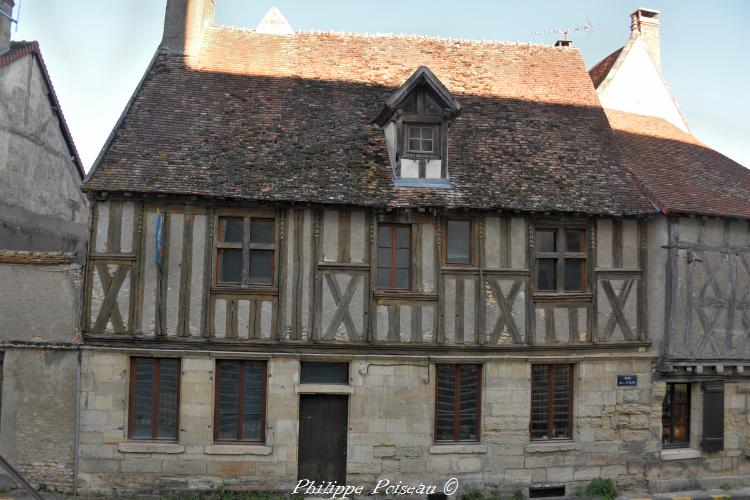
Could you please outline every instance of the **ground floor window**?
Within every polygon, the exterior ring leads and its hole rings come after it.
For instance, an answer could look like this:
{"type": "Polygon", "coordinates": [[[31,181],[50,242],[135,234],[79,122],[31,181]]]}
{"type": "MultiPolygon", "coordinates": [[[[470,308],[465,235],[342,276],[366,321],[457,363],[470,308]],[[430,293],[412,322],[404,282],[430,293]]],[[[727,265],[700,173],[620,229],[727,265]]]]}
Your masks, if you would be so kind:
{"type": "Polygon", "coordinates": [[[437,366],[435,433],[435,441],[478,441],[479,437],[481,389],[481,365],[442,364],[437,366]]]}
{"type": "Polygon", "coordinates": [[[265,438],[266,376],[266,361],[236,360],[217,360],[216,378],[215,415],[214,437],[216,441],[240,441],[263,442],[265,438]]]}
{"type": "Polygon", "coordinates": [[[662,447],[687,447],[690,443],[690,418],[691,388],[689,383],[667,383],[667,390],[662,405],[662,447]]]}
{"type": "Polygon", "coordinates": [[[133,439],[177,440],[178,434],[180,373],[180,360],[175,358],[160,358],[134,357],[131,360],[130,375],[129,436],[133,439]]]}
{"type": "Polygon", "coordinates": [[[554,439],[568,439],[572,437],[573,407],[573,377],[574,369],[573,365],[563,364],[546,365],[542,364],[535,364],[531,367],[532,375],[531,414],[530,431],[531,439],[537,440],[554,439]]]}

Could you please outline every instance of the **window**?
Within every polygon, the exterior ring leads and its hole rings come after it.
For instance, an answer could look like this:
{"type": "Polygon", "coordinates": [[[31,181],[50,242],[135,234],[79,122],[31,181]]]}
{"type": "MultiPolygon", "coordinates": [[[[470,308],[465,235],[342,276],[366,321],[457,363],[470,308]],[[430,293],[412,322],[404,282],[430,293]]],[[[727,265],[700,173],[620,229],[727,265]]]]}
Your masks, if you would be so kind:
{"type": "Polygon", "coordinates": [[[409,290],[411,281],[411,229],[409,225],[395,224],[381,224],[378,229],[377,276],[378,287],[382,289],[396,289],[409,290]]]}
{"type": "Polygon", "coordinates": [[[532,391],[530,432],[532,440],[559,439],[568,439],[572,437],[573,377],[574,370],[573,365],[561,364],[546,365],[536,364],[532,367],[532,391]]]}
{"type": "Polygon", "coordinates": [[[408,135],[408,145],[407,152],[412,153],[431,154],[435,152],[435,127],[431,126],[407,125],[408,135]]]}
{"type": "Polygon", "coordinates": [[[685,447],[689,446],[690,440],[690,418],[691,388],[689,383],[668,383],[666,393],[662,405],[662,447],[685,447]]]}
{"type": "Polygon", "coordinates": [[[214,440],[219,441],[239,441],[264,442],[265,435],[266,365],[265,361],[219,360],[216,365],[216,382],[214,440]]]}
{"type": "Polygon", "coordinates": [[[478,441],[479,437],[481,390],[481,365],[468,365],[446,364],[437,366],[435,432],[435,441],[478,441]]]}
{"type": "Polygon", "coordinates": [[[301,372],[300,383],[305,384],[333,384],[348,385],[349,381],[349,364],[345,362],[301,362],[301,372]]]}
{"type": "Polygon", "coordinates": [[[546,292],[586,292],[586,229],[572,228],[561,228],[549,229],[536,229],[536,290],[546,292]]]}
{"type": "Polygon", "coordinates": [[[445,239],[446,243],[446,263],[451,264],[471,264],[471,221],[467,220],[453,219],[449,219],[446,223],[446,235],[445,239]]]}
{"type": "Polygon", "coordinates": [[[173,358],[155,358],[133,357],[131,361],[129,411],[129,435],[130,439],[177,440],[178,432],[180,372],[180,360],[173,358]]]}
{"type": "Polygon", "coordinates": [[[233,285],[245,287],[249,285],[273,285],[274,265],[274,219],[239,217],[219,217],[217,244],[217,283],[224,285],[233,285]]]}

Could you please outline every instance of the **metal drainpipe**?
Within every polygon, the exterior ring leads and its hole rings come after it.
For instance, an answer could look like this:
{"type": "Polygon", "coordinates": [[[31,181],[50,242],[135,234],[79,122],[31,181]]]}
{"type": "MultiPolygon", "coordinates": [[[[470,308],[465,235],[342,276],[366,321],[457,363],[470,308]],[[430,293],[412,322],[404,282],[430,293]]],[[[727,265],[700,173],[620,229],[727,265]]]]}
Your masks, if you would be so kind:
{"type": "Polygon", "coordinates": [[[73,495],[77,496],[77,486],[79,463],[79,444],[80,410],[80,383],[81,369],[82,351],[79,347],[78,352],[78,360],[76,370],[75,395],[76,401],[74,440],[74,458],[73,481],[73,495]]]}

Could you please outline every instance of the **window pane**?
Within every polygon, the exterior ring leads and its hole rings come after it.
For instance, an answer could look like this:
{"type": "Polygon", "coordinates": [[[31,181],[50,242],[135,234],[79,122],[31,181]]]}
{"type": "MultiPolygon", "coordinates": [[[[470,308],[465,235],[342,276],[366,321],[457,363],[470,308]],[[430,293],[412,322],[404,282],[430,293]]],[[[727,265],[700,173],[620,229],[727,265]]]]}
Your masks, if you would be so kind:
{"type": "Polygon", "coordinates": [[[250,236],[250,242],[257,244],[274,244],[274,221],[265,219],[251,219],[250,236]]]}
{"type": "Polygon", "coordinates": [[[673,421],[673,428],[672,443],[685,443],[689,442],[689,421],[690,417],[689,396],[689,384],[672,384],[674,388],[672,415],[673,421]]]}
{"type": "Polygon", "coordinates": [[[556,246],[555,242],[556,236],[556,232],[553,230],[540,230],[536,232],[536,252],[556,252],[556,246]]]}
{"type": "Polygon", "coordinates": [[[219,392],[217,434],[218,439],[223,440],[237,440],[237,421],[239,393],[239,361],[222,361],[218,363],[220,385],[219,392]]]}
{"type": "Polygon", "coordinates": [[[396,228],[396,244],[397,248],[410,248],[410,228],[401,226],[396,228]]]}
{"type": "Polygon", "coordinates": [[[566,236],[566,252],[584,252],[584,230],[566,230],[565,234],[566,236]]]}
{"type": "Polygon", "coordinates": [[[271,250],[250,250],[249,277],[249,283],[254,284],[272,284],[273,260],[274,252],[271,250]]]}
{"type": "Polygon", "coordinates": [[[471,224],[469,221],[449,220],[447,223],[447,262],[470,263],[470,232],[471,224]]]}
{"type": "Polygon", "coordinates": [[[538,278],[537,287],[538,290],[557,290],[556,273],[556,259],[537,259],[537,274],[538,278]]]}
{"type": "Polygon", "coordinates": [[[455,411],[455,366],[451,365],[437,365],[437,390],[436,413],[436,440],[453,440],[454,436],[453,432],[455,411]]]}
{"type": "Polygon", "coordinates": [[[585,260],[581,259],[565,259],[565,291],[582,291],[584,288],[585,260]]]}
{"type": "Polygon", "coordinates": [[[409,139],[408,144],[409,142],[408,149],[411,151],[420,151],[420,140],[418,139],[409,139]]]}
{"type": "Polygon", "coordinates": [[[548,431],[548,415],[549,393],[549,365],[532,365],[532,386],[531,427],[531,439],[542,439],[549,438],[548,431]]]}
{"type": "Polygon", "coordinates": [[[421,137],[423,140],[428,139],[426,140],[431,140],[433,139],[433,135],[434,129],[431,127],[424,127],[422,128],[421,129],[421,137]]]}
{"type": "Polygon", "coordinates": [[[570,365],[556,365],[553,367],[554,373],[554,389],[553,426],[554,438],[565,438],[570,437],[569,418],[569,397],[570,386],[569,381],[570,365]]]}
{"type": "Polygon", "coordinates": [[[392,247],[391,246],[391,236],[392,226],[380,226],[378,229],[378,247],[388,248],[392,247]]]}
{"type": "Polygon", "coordinates": [[[422,143],[421,147],[421,151],[428,152],[432,152],[433,150],[433,141],[431,140],[423,140],[422,143]]]}
{"type": "Polygon", "coordinates": [[[244,383],[243,406],[243,423],[241,440],[261,441],[263,435],[262,429],[263,404],[265,384],[265,364],[262,362],[255,362],[247,361],[245,364],[244,383]]]}
{"type": "Polygon", "coordinates": [[[392,264],[392,251],[390,247],[378,247],[378,267],[390,267],[392,264]]]}
{"type": "Polygon", "coordinates": [[[178,359],[161,359],[159,362],[159,400],[158,409],[157,438],[170,439],[177,439],[177,433],[178,397],[179,363],[178,359]]]}
{"type": "Polygon", "coordinates": [[[459,439],[464,440],[476,440],[478,427],[478,408],[477,404],[480,376],[480,371],[478,365],[463,365],[459,367],[460,372],[460,376],[459,439]]]}
{"type": "Polygon", "coordinates": [[[130,436],[136,438],[151,438],[152,428],[153,381],[155,360],[151,358],[134,358],[134,393],[132,427],[130,431],[130,436]]]}
{"type": "Polygon", "coordinates": [[[672,403],[671,384],[667,384],[667,390],[662,403],[662,444],[670,444],[672,441],[672,403]]]}
{"type": "Polygon", "coordinates": [[[409,289],[409,268],[405,269],[396,269],[396,281],[395,288],[402,289],[409,289]]]}
{"type": "Polygon", "coordinates": [[[349,385],[349,364],[345,362],[302,362],[301,367],[301,383],[308,384],[338,384],[349,385]]]}
{"type": "Polygon", "coordinates": [[[391,288],[391,267],[379,267],[377,273],[378,271],[378,288],[391,288]]]}
{"type": "Polygon", "coordinates": [[[408,137],[411,139],[415,139],[420,138],[420,129],[417,127],[409,127],[408,132],[408,137]]]}
{"type": "Polygon", "coordinates": [[[396,250],[396,267],[402,269],[409,269],[409,264],[410,252],[408,248],[404,250],[400,248],[396,250]]]}
{"type": "Polygon", "coordinates": [[[220,233],[219,240],[225,242],[235,242],[240,243],[243,241],[244,227],[244,223],[242,218],[220,218],[220,233]]]}
{"type": "Polygon", "coordinates": [[[219,280],[223,283],[241,283],[242,267],[242,249],[218,249],[219,263],[219,280]]]}

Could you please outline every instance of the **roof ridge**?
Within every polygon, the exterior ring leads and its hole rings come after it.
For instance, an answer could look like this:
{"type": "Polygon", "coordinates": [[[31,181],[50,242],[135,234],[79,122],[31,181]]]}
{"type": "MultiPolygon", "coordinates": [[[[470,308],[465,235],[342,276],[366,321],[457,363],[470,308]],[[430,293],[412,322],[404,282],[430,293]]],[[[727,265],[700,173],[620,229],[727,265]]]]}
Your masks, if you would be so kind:
{"type": "Polygon", "coordinates": [[[297,30],[291,35],[273,35],[257,32],[254,28],[220,25],[213,25],[211,28],[268,36],[324,35],[329,35],[342,37],[379,38],[397,38],[413,40],[435,41],[453,43],[464,43],[474,45],[499,45],[513,47],[533,47],[557,50],[570,50],[571,48],[578,51],[578,47],[557,47],[552,45],[539,43],[515,41],[517,42],[492,39],[478,39],[455,37],[443,37],[426,35],[422,35],[414,33],[390,33],[378,32],[374,33],[349,31],[319,30],[297,30]]]}

